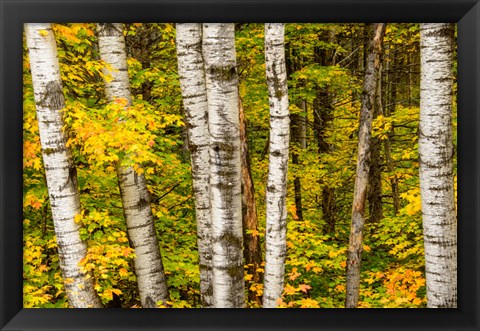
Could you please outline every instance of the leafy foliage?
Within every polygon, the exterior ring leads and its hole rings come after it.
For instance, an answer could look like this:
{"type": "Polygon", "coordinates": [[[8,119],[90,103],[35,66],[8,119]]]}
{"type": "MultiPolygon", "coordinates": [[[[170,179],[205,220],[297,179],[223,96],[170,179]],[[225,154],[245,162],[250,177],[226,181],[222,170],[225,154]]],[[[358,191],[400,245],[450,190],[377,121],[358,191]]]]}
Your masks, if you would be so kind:
{"type": "MultiPolygon", "coordinates": [[[[94,24],[54,24],[66,103],[64,117],[69,146],[77,171],[82,211],[76,218],[88,247],[87,257],[80,264],[94,280],[96,290],[106,307],[140,307],[133,265],[134,252],[129,245],[115,170],[117,166],[133,166],[137,172],[145,174],[151,196],[151,204],[171,298],[167,305],[180,308],[200,307],[199,275],[194,206],[189,157],[176,64],[174,24],[126,24],[125,29],[133,101],[129,108],[123,98],[108,105],[103,92],[103,63],[99,60],[94,24]]],[[[286,48],[291,64],[288,83],[291,113],[306,119],[306,149],[293,144],[292,151],[298,155],[298,164],[289,163],[287,254],[284,292],[279,304],[283,308],[335,308],[344,306],[346,258],[355,168],[364,43],[363,26],[359,24],[286,24],[286,48]],[[318,151],[318,124],[314,115],[320,91],[327,93],[331,102],[328,124],[323,125],[323,138],[329,147],[328,151],[318,151]],[[322,194],[326,187],[335,189],[335,230],[326,233],[322,194]],[[303,221],[297,217],[293,181],[296,176],[300,179],[303,209],[303,221]],[[300,101],[306,102],[306,110],[298,106],[300,101]],[[322,63],[328,55],[331,63],[322,63]]],[[[383,102],[385,111],[373,121],[372,136],[380,141],[383,220],[366,223],[361,272],[360,307],[426,307],[424,259],[418,172],[419,66],[419,24],[389,24],[385,38],[383,65],[383,102]],[[398,193],[399,211],[394,210],[394,196],[398,193]]],[[[59,266],[54,232],[44,174],[27,52],[24,45],[24,145],[24,219],[23,254],[24,307],[58,308],[68,307],[59,266]]],[[[236,24],[236,41],[240,94],[245,112],[253,178],[260,224],[257,235],[264,244],[265,222],[265,197],[268,162],[269,109],[265,71],[262,24],[236,24]]],[[[255,282],[245,268],[246,289],[261,298],[264,286],[255,282]]],[[[454,141],[456,145],[456,107],[454,107],[454,141]]],[[[259,307],[257,302],[248,302],[247,307],[259,307]]]]}

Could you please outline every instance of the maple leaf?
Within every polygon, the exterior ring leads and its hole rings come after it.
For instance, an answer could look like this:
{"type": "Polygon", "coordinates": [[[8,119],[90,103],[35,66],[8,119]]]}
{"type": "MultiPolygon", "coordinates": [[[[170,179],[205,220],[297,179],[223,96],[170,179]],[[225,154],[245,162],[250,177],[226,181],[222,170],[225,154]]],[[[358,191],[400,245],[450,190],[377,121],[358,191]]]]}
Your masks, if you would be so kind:
{"type": "Polygon", "coordinates": [[[290,284],[286,284],[285,289],[284,287],[284,291],[285,295],[294,295],[296,293],[296,289],[292,286],[290,284]]]}
{"type": "Polygon", "coordinates": [[[299,288],[302,292],[307,293],[309,289],[310,290],[312,287],[309,285],[305,284],[301,284],[300,286],[299,284],[299,288]]]}
{"type": "Polygon", "coordinates": [[[298,269],[297,268],[293,268],[291,273],[288,275],[290,275],[289,279],[293,281],[294,280],[300,276],[301,274],[297,272],[298,269]]]}

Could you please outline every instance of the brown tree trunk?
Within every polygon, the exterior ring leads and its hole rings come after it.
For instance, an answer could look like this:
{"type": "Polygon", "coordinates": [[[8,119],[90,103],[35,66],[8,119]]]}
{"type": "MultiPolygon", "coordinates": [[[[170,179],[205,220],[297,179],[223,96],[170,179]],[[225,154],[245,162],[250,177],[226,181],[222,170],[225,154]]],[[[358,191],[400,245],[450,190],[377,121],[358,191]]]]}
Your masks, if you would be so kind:
{"type": "MultiPolygon", "coordinates": [[[[291,136],[292,144],[294,147],[292,154],[292,165],[300,165],[299,155],[294,149],[306,149],[306,119],[304,115],[296,114],[291,114],[291,136]]],[[[302,203],[301,184],[300,177],[296,176],[294,178],[294,194],[296,217],[297,221],[303,221],[303,208],[302,203]]],[[[303,101],[296,103],[305,114],[306,110],[306,102],[302,100],[303,101]]]]}
{"type": "Polygon", "coordinates": [[[346,294],[346,308],[353,308],[357,307],[359,299],[360,275],[360,269],[363,239],[363,231],[365,220],[364,216],[369,170],[371,139],[371,129],[373,110],[375,102],[375,95],[378,73],[379,75],[380,57],[385,27],[385,23],[376,23],[374,24],[368,24],[367,28],[372,31],[370,40],[368,44],[367,57],[367,64],[365,71],[359,127],[359,136],[357,158],[357,166],[353,199],[351,229],[347,259],[347,270],[346,277],[347,281],[346,294]]]}
{"type": "MultiPolygon", "coordinates": [[[[396,111],[397,93],[397,85],[396,64],[396,49],[392,48],[389,55],[390,59],[388,63],[388,79],[384,80],[389,83],[389,87],[386,94],[386,100],[384,110],[386,116],[390,116],[396,111]]],[[[388,138],[384,140],[384,148],[385,160],[388,172],[391,174],[390,183],[392,194],[394,212],[394,216],[398,214],[400,208],[400,204],[397,175],[394,173],[395,169],[395,165],[391,156],[390,138],[393,133],[393,127],[388,135],[388,138]]]]}
{"type": "MultiPolygon", "coordinates": [[[[314,131],[319,154],[331,152],[331,146],[326,140],[326,132],[333,118],[333,102],[331,93],[327,87],[319,87],[317,91],[317,96],[313,103],[314,131]]],[[[323,219],[325,221],[324,230],[324,234],[333,234],[335,230],[335,208],[336,210],[335,189],[320,179],[320,185],[322,185],[322,191],[321,204],[323,219]]],[[[334,54],[333,50],[325,49],[315,49],[315,58],[316,62],[323,66],[330,66],[334,65],[334,54]]],[[[329,30],[318,37],[322,40],[328,40],[329,44],[335,42],[335,34],[333,30],[329,30]]]]}
{"type": "MultiPolygon", "coordinates": [[[[306,121],[307,123],[306,115],[302,115],[294,113],[290,114],[291,124],[291,145],[294,147],[292,151],[292,165],[299,165],[299,156],[295,149],[306,149],[306,121]]],[[[300,177],[294,175],[294,189],[295,211],[295,218],[299,221],[303,221],[303,208],[302,203],[301,182],[300,177]]],[[[301,69],[296,58],[295,50],[291,48],[287,48],[286,52],[286,63],[287,77],[288,77],[297,70],[301,69]]],[[[296,101],[296,105],[306,114],[306,100],[296,101]]]]}
{"type": "MultiPolygon", "coordinates": [[[[239,97],[240,132],[241,158],[242,192],[242,215],[244,238],[244,253],[245,263],[249,274],[253,275],[252,282],[260,285],[263,281],[262,275],[258,270],[261,266],[262,260],[262,256],[260,240],[258,234],[258,220],[256,208],[254,186],[251,174],[250,156],[249,153],[247,135],[247,127],[242,103],[239,97]]],[[[261,296],[257,296],[257,292],[248,290],[248,301],[255,302],[260,306],[262,302],[261,296]]]]}
{"type": "MultiPolygon", "coordinates": [[[[372,138],[370,164],[369,181],[368,194],[370,222],[375,223],[383,218],[382,193],[381,170],[381,140],[377,137],[372,138]]],[[[379,115],[383,115],[383,107],[381,97],[381,59],[380,61],[379,73],[377,77],[377,83],[375,95],[375,102],[374,106],[373,119],[377,118],[379,115]]]]}
{"type": "MultiPolygon", "coordinates": [[[[394,215],[397,215],[399,211],[400,207],[400,202],[398,184],[398,179],[396,174],[394,173],[391,178],[390,181],[391,188],[392,192],[393,201],[394,215]]],[[[391,140],[387,139],[384,142],[384,147],[385,157],[387,169],[389,173],[393,173],[395,170],[393,159],[392,160],[391,153],[390,141],[391,140]]]]}

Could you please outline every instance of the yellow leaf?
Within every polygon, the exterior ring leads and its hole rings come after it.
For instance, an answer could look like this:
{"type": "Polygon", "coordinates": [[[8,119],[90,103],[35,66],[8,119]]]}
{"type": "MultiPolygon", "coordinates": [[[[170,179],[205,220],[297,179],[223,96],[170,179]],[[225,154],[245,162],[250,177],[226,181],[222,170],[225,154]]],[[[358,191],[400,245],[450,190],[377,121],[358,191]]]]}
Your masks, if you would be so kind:
{"type": "Polygon", "coordinates": [[[48,35],[48,31],[44,30],[40,30],[39,33],[40,35],[44,37],[48,35]]]}
{"type": "Polygon", "coordinates": [[[292,295],[296,293],[296,291],[295,287],[291,286],[290,284],[286,284],[286,285],[284,289],[284,293],[287,295],[292,295]]]}
{"type": "Polygon", "coordinates": [[[74,220],[76,223],[80,223],[82,219],[82,215],[81,214],[77,214],[74,216],[74,220]]]}
{"type": "Polygon", "coordinates": [[[301,300],[301,304],[300,308],[320,308],[320,306],[318,302],[317,301],[310,298],[306,298],[301,300]]]}
{"type": "Polygon", "coordinates": [[[67,284],[72,284],[74,283],[74,279],[72,278],[64,278],[64,283],[67,284]]]}
{"type": "Polygon", "coordinates": [[[371,284],[376,281],[372,278],[369,278],[364,280],[369,284],[371,284]]]}
{"type": "Polygon", "coordinates": [[[113,294],[112,290],[108,289],[109,290],[105,290],[103,294],[103,297],[107,298],[109,300],[113,300],[113,294]]]}
{"type": "Polygon", "coordinates": [[[420,305],[422,302],[422,300],[420,298],[416,298],[411,302],[416,305],[420,305]]]}

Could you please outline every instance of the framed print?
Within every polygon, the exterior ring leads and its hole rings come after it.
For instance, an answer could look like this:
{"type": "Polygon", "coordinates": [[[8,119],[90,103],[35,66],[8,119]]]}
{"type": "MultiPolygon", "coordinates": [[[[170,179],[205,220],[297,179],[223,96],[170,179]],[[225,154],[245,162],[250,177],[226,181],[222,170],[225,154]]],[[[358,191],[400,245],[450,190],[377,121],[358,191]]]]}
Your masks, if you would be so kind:
{"type": "Polygon", "coordinates": [[[276,0],[242,1],[211,0],[29,1],[1,0],[1,71],[0,330],[98,329],[153,330],[219,329],[252,330],[312,329],[479,330],[479,245],[480,5],[477,0],[298,1],[276,0]]]}

